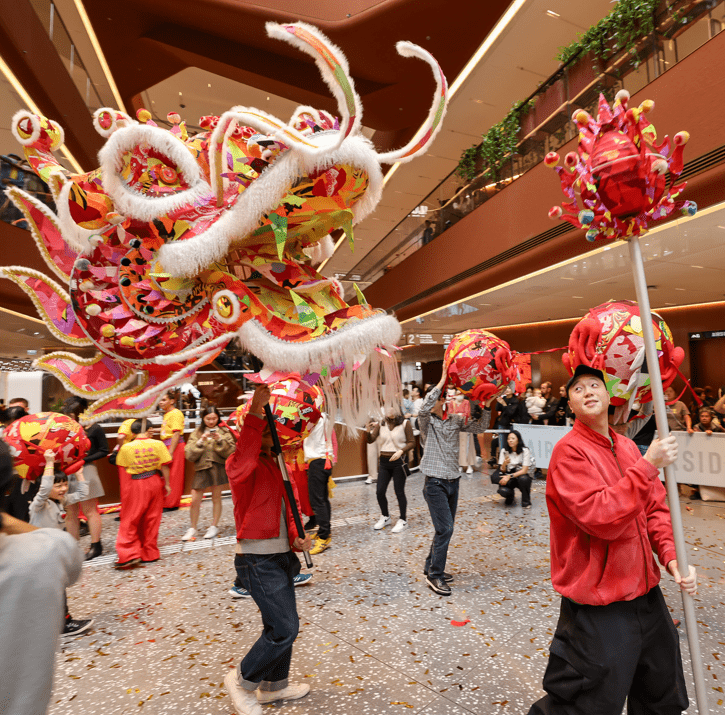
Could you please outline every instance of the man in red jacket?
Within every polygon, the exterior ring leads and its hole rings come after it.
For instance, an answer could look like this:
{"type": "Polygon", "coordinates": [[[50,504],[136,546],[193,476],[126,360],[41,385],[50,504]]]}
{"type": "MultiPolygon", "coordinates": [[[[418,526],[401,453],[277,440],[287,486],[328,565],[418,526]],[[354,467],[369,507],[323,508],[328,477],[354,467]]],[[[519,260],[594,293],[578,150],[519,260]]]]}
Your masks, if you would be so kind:
{"type": "Polygon", "coordinates": [[[243,588],[250,592],[261,613],[264,628],[261,635],[238,666],[227,674],[224,681],[238,715],[262,715],[261,704],[304,697],[309,691],[309,685],[288,683],[292,649],[299,627],[293,580],[300,571],[299,559],[291,550],[309,550],[313,544],[307,536],[298,536],[284,488],[283,479],[272,453],[273,441],[264,413],[264,407],[270,400],[270,389],[265,385],[259,385],[256,389],[234,453],[227,459],[226,468],[232,493],[237,536],[235,567],[243,588]]]}
{"type": "Polygon", "coordinates": [[[546,494],[550,523],[551,575],[554,589],[562,595],[560,614],[543,683],[547,695],[532,706],[528,715],[592,715],[621,715],[626,698],[629,715],[680,715],[688,706],[677,633],[659,587],[660,572],[652,550],[683,590],[693,595],[697,589],[695,568],[685,578],[679,574],[665,491],[657,470],[674,462],[678,453],[675,437],[653,441],[643,458],[634,442],[616,433],[608,427],[609,397],[602,371],[580,364],[567,385],[568,402],[576,418],[575,426],[554,448],[548,472],[546,494]]]}

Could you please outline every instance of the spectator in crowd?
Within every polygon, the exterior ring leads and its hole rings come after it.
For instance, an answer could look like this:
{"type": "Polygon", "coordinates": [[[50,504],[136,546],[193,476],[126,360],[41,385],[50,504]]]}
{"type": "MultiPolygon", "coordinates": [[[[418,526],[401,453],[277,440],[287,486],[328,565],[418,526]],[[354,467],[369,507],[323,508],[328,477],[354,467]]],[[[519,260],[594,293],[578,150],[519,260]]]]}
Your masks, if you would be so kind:
{"type": "Polygon", "coordinates": [[[725,417],[725,386],[723,386],[718,389],[718,399],[713,406],[713,408],[719,420],[722,422],[725,417]]]}
{"type": "Polygon", "coordinates": [[[391,480],[393,481],[394,489],[398,503],[400,517],[391,532],[398,533],[407,528],[407,498],[405,493],[406,471],[404,456],[414,445],[414,436],[410,422],[390,407],[382,424],[375,423],[368,431],[367,442],[378,441],[379,447],[379,467],[376,494],[382,517],[374,524],[374,529],[379,530],[390,524],[391,520],[386,493],[391,480]]]}
{"type": "Polygon", "coordinates": [[[685,403],[676,399],[676,394],[673,386],[668,386],[664,393],[666,401],[668,424],[670,431],[681,431],[685,430],[692,435],[693,431],[690,412],[685,403]]]}
{"type": "Polygon", "coordinates": [[[530,393],[527,388],[527,394],[525,401],[527,411],[531,420],[535,422],[543,412],[547,401],[542,395],[540,389],[535,389],[532,388],[530,393]]]}
{"type": "MultiPolygon", "coordinates": [[[[72,494],[68,494],[68,475],[61,471],[55,469],[55,453],[51,450],[47,450],[44,454],[45,460],[45,467],[41,480],[40,487],[30,506],[30,525],[39,528],[44,528],[65,530],[65,508],[67,504],[77,503],[86,497],[88,490],[88,485],[84,480],[82,471],[78,474],[76,491],[72,494]]],[[[70,637],[82,634],[93,625],[93,619],[74,620],[68,610],[66,598],[65,615],[61,632],[63,636],[70,637]]]]}
{"type": "Polygon", "coordinates": [[[185,448],[185,458],[194,463],[195,473],[191,488],[190,527],[181,539],[187,542],[196,538],[199,515],[204,493],[211,490],[212,506],[212,523],[204,534],[205,539],[215,538],[219,533],[218,527],[222,512],[222,491],[229,485],[225,469],[225,461],[235,449],[235,440],[230,430],[221,423],[221,414],[215,406],[209,406],[203,411],[201,425],[191,434],[185,448]]]}
{"type": "Polygon", "coordinates": [[[428,587],[439,595],[448,596],[452,592],[449,583],[453,577],[445,571],[448,549],[453,533],[457,507],[460,482],[458,467],[458,457],[460,446],[459,434],[463,431],[479,435],[486,430],[490,421],[490,409],[483,410],[480,418],[464,424],[462,414],[446,414],[444,397],[442,392],[446,379],[445,369],[440,381],[427,395],[419,413],[419,418],[421,433],[427,433],[426,448],[421,464],[421,471],[424,476],[424,497],[428,506],[435,532],[429,553],[425,561],[424,570],[428,587]]]}
{"type": "MultiPolygon", "coordinates": [[[[460,444],[459,453],[459,468],[462,472],[464,469],[468,475],[474,473],[474,466],[476,462],[476,455],[474,443],[476,435],[462,431],[459,435],[460,444]]],[[[448,390],[448,403],[447,401],[448,414],[458,414],[462,415],[464,425],[468,423],[471,418],[471,403],[466,399],[464,395],[454,388],[448,390]]]]}
{"type": "Polygon", "coordinates": [[[715,410],[709,406],[704,406],[699,409],[699,419],[698,424],[694,427],[694,431],[704,432],[708,435],[715,433],[723,433],[725,431],[716,416],[715,410]]]}
{"type": "Polygon", "coordinates": [[[27,399],[23,398],[12,398],[9,402],[7,406],[9,408],[16,406],[22,407],[27,414],[29,410],[29,403],[27,399]]]}
{"type": "Polygon", "coordinates": [[[432,241],[434,237],[434,230],[432,224],[430,220],[424,220],[424,228],[422,236],[422,245],[426,245],[432,241]]]}
{"type": "Polygon", "coordinates": [[[492,483],[498,486],[498,494],[505,498],[505,505],[509,506],[514,503],[516,487],[521,491],[522,499],[522,507],[527,508],[531,507],[530,491],[532,480],[529,474],[531,463],[531,456],[530,451],[524,444],[521,434],[514,429],[506,436],[506,446],[501,449],[499,456],[499,467],[491,476],[492,483]]]}
{"type": "MultiPolygon", "coordinates": [[[[87,521],[92,543],[85,557],[89,561],[103,554],[101,539],[102,521],[98,508],[98,501],[105,493],[95,462],[105,458],[110,452],[104,430],[99,424],[95,423],[85,428],[86,435],[90,441],[91,445],[84,458],[83,476],[87,486],[86,495],[82,501],[68,501],[66,530],[78,540],[80,531],[80,514],[81,508],[87,521]]],[[[88,400],[75,396],[65,399],[61,412],[79,422],[81,414],[88,408],[88,400]]],[[[69,496],[75,492],[78,483],[74,476],[69,482],[69,496]]]]}
{"type": "Polygon", "coordinates": [[[413,400],[410,399],[410,392],[408,389],[404,389],[402,393],[402,411],[404,418],[408,419],[412,419],[413,415],[413,400]]]}
{"type": "Polygon", "coordinates": [[[0,553],[0,631],[0,705],[2,712],[14,715],[39,715],[47,711],[51,696],[56,655],[66,607],[66,589],[78,580],[81,574],[82,555],[74,538],[60,529],[38,529],[6,513],[5,495],[13,478],[12,459],[7,445],[0,441],[0,553]]]}
{"type": "MultiPolygon", "coordinates": [[[[497,398],[498,408],[498,415],[493,428],[497,430],[510,429],[519,408],[519,401],[514,392],[513,385],[508,385],[505,389],[504,395],[497,398]]],[[[499,435],[493,437],[491,444],[491,457],[489,460],[489,466],[494,467],[498,464],[498,452],[500,441],[499,435]]]]}
{"type": "MultiPolygon", "coordinates": [[[[367,473],[366,484],[371,484],[377,481],[377,477],[379,466],[379,444],[378,440],[374,440],[366,439],[367,473]]],[[[368,435],[375,429],[380,427],[376,419],[370,418],[366,425],[366,431],[368,435]]]]}
{"type": "MultiPolygon", "coordinates": [[[[17,519],[27,522],[29,521],[29,507],[40,486],[40,479],[33,482],[21,479],[18,475],[13,473],[12,482],[5,507],[8,514],[17,519]]],[[[22,403],[28,404],[23,398],[15,398],[9,402],[8,406],[0,417],[3,424],[3,434],[12,423],[28,414],[27,410],[22,403]]]]}
{"type": "Polygon", "coordinates": [[[540,389],[541,395],[545,400],[545,405],[539,415],[535,417],[532,416],[532,422],[535,424],[550,424],[550,422],[557,412],[560,398],[557,398],[552,395],[552,386],[550,381],[546,381],[541,384],[540,389]]]}

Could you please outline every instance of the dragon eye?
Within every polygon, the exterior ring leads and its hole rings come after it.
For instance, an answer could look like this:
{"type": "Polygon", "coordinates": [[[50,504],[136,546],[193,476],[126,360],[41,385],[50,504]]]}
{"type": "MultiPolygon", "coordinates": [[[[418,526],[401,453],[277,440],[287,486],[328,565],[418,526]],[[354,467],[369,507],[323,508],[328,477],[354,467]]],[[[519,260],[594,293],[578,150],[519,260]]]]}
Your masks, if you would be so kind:
{"type": "Polygon", "coordinates": [[[169,166],[165,166],[160,169],[159,173],[159,177],[161,181],[167,184],[172,184],[176,182],[178,175],[176,170],[169,166]]]}

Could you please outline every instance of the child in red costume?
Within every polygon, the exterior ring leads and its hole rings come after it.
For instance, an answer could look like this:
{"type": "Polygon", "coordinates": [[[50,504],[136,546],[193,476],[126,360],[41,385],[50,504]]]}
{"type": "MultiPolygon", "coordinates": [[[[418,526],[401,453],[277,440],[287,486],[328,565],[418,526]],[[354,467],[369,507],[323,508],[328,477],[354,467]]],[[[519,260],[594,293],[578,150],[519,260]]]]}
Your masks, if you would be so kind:
{"type": "Polygon", "coordinates": [[[116,546],[118,559],[114,565],[117,569],[133,568],[142,562],[147,563],[160,559],[157,541],[163,508],[164,493],[169,494],[169,467],[171,456],[163,442],[150,438],[148,432],[144,432],[142,420],[136,420],[131,426],[131,433],[137,436],[134,440],[123,445],[117,454],[116,462],[119,467],[125,469],[128,476],[124,493],[124,500],[116,546]]]}
{"type": "Polygon", "coordinates": [[[261,703],[301,698],[309,692],[309,685],[288,683],[292,649],[299,627],[293,580],[300,570],[299,560],[291,550],[309,550],[312,544],[308,537],[298,535],[287,499],[282,476],[272,453],[273,440],[263,411],[270,398],[269,387],[261,384],[256,389],[234,453],[227,459],[226,468],[233,497],[237,539],[235,565],[241,585],[248,591],[260,610],[264,627],[263,632],[236,669],[229,671],[224,680],[238,715],[262,715],[261,703]]]}
{"type": "Polygon", "coordinates": [[[185,448],[184,435],[185,419],[182,411],[174,407],[175,397],[172,392],[166,392],[159,402],[159,407],[164,413],[163,423],[160,429],[160,438],[173,458],[170,467],[170,480],[171,490],[164,499],[164,509],[169,511],[178,509],[183,492],[185,476],[185,448]]]}

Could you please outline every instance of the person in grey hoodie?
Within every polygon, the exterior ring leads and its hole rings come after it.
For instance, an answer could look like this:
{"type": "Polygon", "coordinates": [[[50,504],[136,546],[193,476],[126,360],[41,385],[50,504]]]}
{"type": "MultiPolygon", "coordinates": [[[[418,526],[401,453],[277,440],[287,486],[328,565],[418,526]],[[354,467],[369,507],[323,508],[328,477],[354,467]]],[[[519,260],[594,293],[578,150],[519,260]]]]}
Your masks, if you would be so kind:
{"type": "Polygon", "coordinates": [[[0,712],[16,715],[39,715],[46,712],[51,696],[56,652],[64,615],[65,589],[79,579],[82,566],[82,554],[75,540],[68,534],[56,528],[39,529],[6,513],[6,493],[13,477],[11,456],[6,444],[0,440],[0,612],[4,615],[0,622],[0,712]]]}
{"type": "MultiPolygon", "coordinates": [[[[84,479],[82,472],[78,472],[76,489],[72,494],[68,494],[68,476],[64,472],[55,470],[55,453],[51,450],[47,450],[44,454],[45,460],[45,467],[38,492],[31,503],[29,511],[29,521],[31,525],[40,528],[48,528],[65,530],[65,515],[64,506],[69,503],[77,503],[87,498],[88,492],[88,484],[84,479]]],[[[75,620],[69,614],[66,601],[65,614],[65,619],[63,624],[62,633],[66,637],[79,635],[89,629],[93,624],[93,619],[75,620]]]]}

